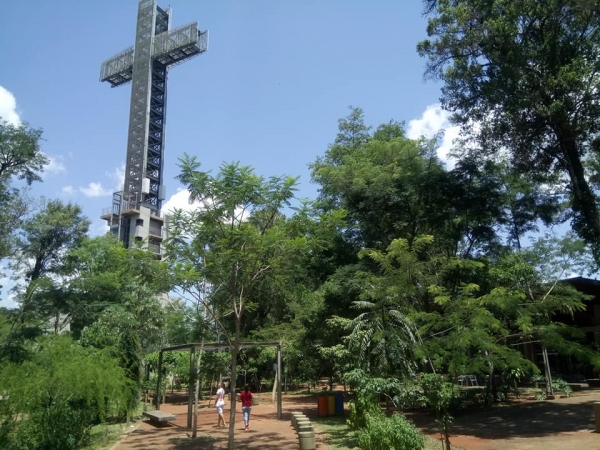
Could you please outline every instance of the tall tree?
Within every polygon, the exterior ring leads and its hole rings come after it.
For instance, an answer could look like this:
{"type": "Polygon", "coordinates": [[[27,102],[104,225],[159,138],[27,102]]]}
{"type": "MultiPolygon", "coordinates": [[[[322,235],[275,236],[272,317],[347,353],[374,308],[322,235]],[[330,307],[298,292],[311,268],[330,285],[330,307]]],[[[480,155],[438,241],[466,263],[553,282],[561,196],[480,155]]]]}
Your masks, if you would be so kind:
{"type": "Polygon", "coordinates": [[[26,190],[13,186],[13,179],[24,180],[28,186],[33,182],[42,180],[39,175],[48,160],[40,149],[41,131],[32,128],[26,124],[14,126],[0,119],[0,212],[0,259],[9,256],[14,250],[14,237],[21,224],[22,220],[30,210],[31,202],[26,196],[26,190]]]}
{"type": "Polygon", "coordinates": [[[17,300],[20,304],[6,340],[8,349],[16,337],[34,323],[46,328],[48,319],[54,319],[54,329],[58,331],[61,314],[66,312],[66,298],[60,287],[60,281],[57,277],[61,271],[66,253],[80,243],[88,229],[89,220],[83,216],[80,206],[69,204],[65,205],[59,201],[52,201],[47,203],[44,209],[36,214],[23,224],[19,232],[17,247],[18,253],[11,263],[11,267],[16,274],[20,274],[28,283],[24,286],[18,286],[17,300]]]}
{"type": "Polygon", "coordinates": [[[55,274],[60,270],[63,257],[69,249],[76,247],[84,238],[88,230],[90,221],[82,213],[81,207],[70,203],[64,204],[58,200],[47,202],[44,209],[35,215],[23,225],[19,241],[19,261],[15,268],[21,268],[29,281],[34,281],[47,274],[55,274]]]}
{"type": "Polygon", "coordinates": [[[251,168],[237,163],[223,164],[217,176],[200,170],[200,164],[195,157],[185,156],[180,160],[181,173],[178,178],[190,191],[190,200],[199,202],[200,206],[188,214],[180,211],[173,216],[171,238],[168,248],[171,262],[178,277],[177,283],[187,296],[191,296],[202,306],[207,317],[218,327],[230,346],[232,359],[231,372],[232,389],[229,434],[229,448],[234,449],[235,411],[235,387],[237,376],[237,360],[242,336],[243,320],[246,310],[253,307],[252,294],[261,280],[271,276],[285,264],[291,264],[305,245],[305,238],[297,234],[294,227],[289,226],[281,210],[291,204],[297,180],[291,177],[273,177],[269,179],[256,175],[251,168]]]}
{"type": "Polygon", "coordinates": [[[111,318],[111,314],[102,314],[109,306],[131,318],[129,327],[135,331],[143,349],[159,344],[161,339],[159,329],[162,324],[162,320],[158,296],[169,291],[170,281],[166,262],[157,260],[153,253],[144,249],[133,248],[127,249],[111,234],[94,238],[85,238],[78,246],[67,253],[62,271],[67,280],[63,288],[68,300],[68,314],[71,320],[71,330],[74,336],[78,337],[84,328],[95,323],[103,315],[105,322],[111,318]]]}
{"type": "Polygon", "coordinates": [[[0,119],[0,180],[5,180],[13,176],[25,180],[29,185],[34,181],[41,180],[39,173],[48,162],[39,145],[41,139],[42,131],[38,129],[34,129],[26,124],[16,126],[0,119]]]}
{"type": "Polygon", "coordinates": [[[418,44],[418,53],[427,58],[426,76],[444,81],[441,100],[444,107],[453,113],[452,120],[462,126],[464,135],[477,143],[466,147],[463,151],[489,157],[508,151],[511,166],[541,182],[547,182],[546,174],[557,172],[561,174],[573,210],[572,225],[577,234],[592,245],[596,259],[600,262],[600,213],[595,192],[598,175],[598,158],[600,148],[600,10],[588,0],[427,0],[426,5],[431,13],[427,28],[429,38],[418,44]]]}
{"type": "Polygon", "coordinates": [[[406,138],[401,124],[396,122],[381,125],[372,135],[364,124],[362,111],[354,108],[348,117],[340,120],[340,129],[335,141],[327,151],[325,157],[319,158],[311,165],[313,180],[321,186],[319,198],[324,209],[329,210],[342,208],[347,211],[345,237],[356,246],[356,252],[364,246],[384,250],[394,238],[401,237],[411,240],[421,233],[430,233],[445,220],[443,214],[447,211],[439,206],[446,203],[443,194],[448,182],[447,173],[437,157],[433,143],[426,141],[417,142],[406,138]]]}

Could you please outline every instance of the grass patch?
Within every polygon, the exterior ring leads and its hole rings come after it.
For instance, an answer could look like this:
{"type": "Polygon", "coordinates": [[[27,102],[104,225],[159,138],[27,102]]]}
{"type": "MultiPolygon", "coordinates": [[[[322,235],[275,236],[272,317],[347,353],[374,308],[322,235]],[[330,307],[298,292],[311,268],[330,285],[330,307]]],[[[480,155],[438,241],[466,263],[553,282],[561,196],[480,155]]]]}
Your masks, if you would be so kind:
{"type": "Polygon", "coordinates": [[[132,414],[132,418],[128,426],[125,422],[118,423],[110,422],[93,426],[90,433],[90,443],[81,450],[109,450],[115,443],[119,441],[125,431],[129,428],[134,427],[139,420],[141,420],[144,411],[152,408],[152,405],[148,404],[147,403],[144,409],[144,404],[142,401],[138,406],[136,412],[132,414]]]}
{"type": "Polygon", "coordinates": [[[126,428],[127,425],[123,423],[115,423],[113,424],[102,424],[94,426],[91,431],[90,442],[83,450],[103,450],[111,448],[121,437],[126,428]]]}
{"type": "Polygon", "coordinates": [[[359,449],[357,438],[353,430],[347,425],[345,417],[335,416],[329,416],[327,417],[319,417],[312,420],[313,426],[318,430],[328,435],[326,443],[336,450],[349,449],[359,449]]]}
{"type": "MultiPolygon", "coordinates": [[[[335,450],[357,450],[359,449],[356,435],[352,429],[346,424],[346,417],[332,416],[330,417],[319,417],[312,420],[313,426],[318,430],[328,435],[326,442],[329,445],[335,450]]],[[[440,441],[430,436],[425,436],[425,445],[424,450],[442,450],[442,445],[440,441]]],[[[461,447],[451,447],[456,450],[465,450],[461,447]]]]}

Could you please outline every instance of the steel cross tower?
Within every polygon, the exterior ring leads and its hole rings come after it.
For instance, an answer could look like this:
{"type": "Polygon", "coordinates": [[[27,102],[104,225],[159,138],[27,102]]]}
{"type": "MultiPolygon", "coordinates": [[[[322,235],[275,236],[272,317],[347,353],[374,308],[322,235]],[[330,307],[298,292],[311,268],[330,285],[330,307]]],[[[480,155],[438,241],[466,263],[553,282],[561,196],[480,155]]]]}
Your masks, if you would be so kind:
{"type": "Polygon", "coordinates": [[[208,47],[208,32],[199,30],[196,22],[171,30],[171,8],[164,10],[157,6],[156,0],[139,0],[136,35],[134,45],[102,63],[99,81],[106,81],[113,87],[132,82],[125,176],[123,190],[113,194],[113,206],[102,214],[102,218],[107,220],[112,232],[117,234],[127,248],[133,239],[148,240],[148,246],[159,255],[163,236],[161,211],[162,201],[166,198],[163,182],[164,148],[166,115],[167,74],[170,66],[183,62],[206,51],[208,47]]]}

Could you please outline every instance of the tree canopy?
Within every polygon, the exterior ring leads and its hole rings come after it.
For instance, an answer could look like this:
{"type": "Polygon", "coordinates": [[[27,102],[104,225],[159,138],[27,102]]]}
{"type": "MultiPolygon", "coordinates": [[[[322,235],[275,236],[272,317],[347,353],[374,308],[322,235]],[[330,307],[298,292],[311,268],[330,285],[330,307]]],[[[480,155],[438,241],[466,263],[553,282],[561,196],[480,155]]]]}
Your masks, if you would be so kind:
{"type": "Polygon", "coordinates": [[[520,173],[533,178],[539,183],[550,183],[556,190],[556,194],[570,200],[572,228],[593,247],[596,259],[600,261],[600,218],[595,191],[598,175],[596,162],[600,143],[600,39],[600,13],[590,2],[577,0],[554,0],[542,2],[534,0],[438,0],[426,2],[430,15],[427,28],[428,38],[418,44],[418,53],[427,59],[426,76],[444,81],[441,100],[444,108],[452,112],[453,121],[462,126],[463,146],[457,150],[462,154],[473,154],[488,158],[508,157],[509,164],[520,173]]]}

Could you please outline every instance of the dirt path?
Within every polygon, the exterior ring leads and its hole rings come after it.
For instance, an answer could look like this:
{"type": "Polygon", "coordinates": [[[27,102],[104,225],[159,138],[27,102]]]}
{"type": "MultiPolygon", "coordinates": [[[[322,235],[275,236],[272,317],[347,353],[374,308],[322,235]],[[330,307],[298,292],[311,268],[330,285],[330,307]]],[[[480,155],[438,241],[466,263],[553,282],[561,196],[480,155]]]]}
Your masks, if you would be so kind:
{"type": "MultiPolygon", "coordinates": [[[[600,434],[594,432],[593,402],[600,401],[600,391],[590,391],[571,398],[542,402],[527,401],[510,406],[493,408],[488,410],[472,410],[457,416],[452,425],[451,444],[470,450],[600,450],[600,434]]],[[[186,429],[186,398],[182,396],[160,408],[176,415],[178,420],[164,427],[157,427],[144,422],[115,446],[114,450],[150,450],[226,449],[228,429],[215,428],[217,417],[214,408],[206,406],[206,401],[202,403],[198,419],[198,440],[190,441],[191,431],[186,429]]],[[[236,416],[236,449],[290,450],[298,448],[298,440],[289,420],[291,411],[303,411],[307,416],[315,418],[317,414],[316,401],[312,396],[284,396],[283,408],[285,421],[277,420],[276,404],[270,402],[270,396],[264,394],[259,405],[253,407],[249,432],[244,431],[241,410],[239,406],[236,416]]],[[[435,423],[430,416],[421,414],[408,415],[425,434],[438,437],[438,432],[435,423]]],[[[326,435],[316,432],[317,450],[329,449],[326,435]]]]}
{"type": "MultiPolygon", "coordinates": [[[[228,428],[216,428],[217,416],[214,408],[206,406],[207,401],[201,402],[198,415],[198,440],[191,441],[191,431],[187,429],[187,404],[182,401],[161,405],[161,410],[175,414],[177,419],[166,426],[157,427],[143,421],[137,429],[129,434],[115,446],[113,450],[136,450],[149,449],[153,450],[220,449],[227,447],[228,428]]],[[[305,411],[309,417],[316,415],[316,401],[311,397],[285,398],[283,403],[284,421],[277,420],[276,404],[266,400],[267,394],[262,401],[252,408],[249,432],[244,431],[243,418],[239,401],[236,414],[236,448],[244,449],[287,450],[298,450],[298,440],[295,432],[290,423],[291,411],[305,411]]],[[[328,448],[324,443],[326,436],[316,432],[317,449],[324,450],[328,448]]],[[[229,410],[226,410],[226,419],[229,419],[229,410]]]]}
{"type": "MultiPolygon", "coordinates": [[[[593,402],[600,401],[600,392],[590,390],[588,393],[569,398],[540,402],[525,402],[510,406],[494,408],[486,411],[476,410],[457,416],[451,427],[452,432],[451,443],[467,450],[600,450],[600,434],[594,432],[593,402]]],[[[437,428],[432,419],[422,416],[411,417],[424,433],[436,436],[437,428]]]]}

